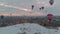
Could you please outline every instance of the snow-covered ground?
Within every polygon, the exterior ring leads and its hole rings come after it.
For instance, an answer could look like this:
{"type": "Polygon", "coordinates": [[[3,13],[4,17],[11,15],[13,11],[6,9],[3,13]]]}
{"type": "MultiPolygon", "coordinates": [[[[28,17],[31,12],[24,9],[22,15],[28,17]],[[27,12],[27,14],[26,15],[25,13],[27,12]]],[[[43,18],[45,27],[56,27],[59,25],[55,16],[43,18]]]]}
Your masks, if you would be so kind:
{"type": "Polygon", "coordinates": [[[26,23],[24,24],[18,24],[11,26],[4,27],[0,27],[0,34],[24,34],[22,33],[26,32],[26,34],[36,34],[34,33],[43,34],[60,34],[60,27],[59,30],[55,29],[48,29],[44,27],[37,24],[34,24],[26,23]]]}

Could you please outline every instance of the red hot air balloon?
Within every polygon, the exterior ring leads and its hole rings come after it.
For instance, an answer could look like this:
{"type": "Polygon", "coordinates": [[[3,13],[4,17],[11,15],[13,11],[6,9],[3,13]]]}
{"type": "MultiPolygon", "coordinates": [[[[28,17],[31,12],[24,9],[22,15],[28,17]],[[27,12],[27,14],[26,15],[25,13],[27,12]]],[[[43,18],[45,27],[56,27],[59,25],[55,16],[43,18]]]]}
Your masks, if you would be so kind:
{"type": "Polygon", "coordinates": [[[55,0],[51,0],[49,1],[50,5],[53,5],[54,1],[55,0]]]}
{"type": "Polygon", "coordinates": [[[47,17],[50,23],[51,19],[52,21],[53,14],[48,14],[47,17]]]}

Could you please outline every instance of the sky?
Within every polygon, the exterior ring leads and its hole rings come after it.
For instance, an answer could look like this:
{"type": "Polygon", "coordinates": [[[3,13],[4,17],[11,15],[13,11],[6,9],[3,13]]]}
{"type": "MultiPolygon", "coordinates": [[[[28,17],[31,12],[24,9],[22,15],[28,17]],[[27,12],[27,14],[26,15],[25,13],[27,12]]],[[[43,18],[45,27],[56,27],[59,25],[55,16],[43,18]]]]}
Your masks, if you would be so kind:
{"type": "Polygon", "coordinates": [[[54,4],[52,6],[49,4],[49,0],[0,0],[0,15],[7,15],[8,16],[9,15],[10,17],[11,14],[15,16],[42,16],[46,15],[50,13],[54,15],[60,15],[60,3],[59,5],[60,1],[59,3],[60,0],[54,0],[54,4]],[[43,10],[39,10],[40,6],[41,7],[44,6],[46,8],[43,10]],[[31,11],[31,5],[34,5],[35,6],[33,11],[32,9],[31,11]]]}

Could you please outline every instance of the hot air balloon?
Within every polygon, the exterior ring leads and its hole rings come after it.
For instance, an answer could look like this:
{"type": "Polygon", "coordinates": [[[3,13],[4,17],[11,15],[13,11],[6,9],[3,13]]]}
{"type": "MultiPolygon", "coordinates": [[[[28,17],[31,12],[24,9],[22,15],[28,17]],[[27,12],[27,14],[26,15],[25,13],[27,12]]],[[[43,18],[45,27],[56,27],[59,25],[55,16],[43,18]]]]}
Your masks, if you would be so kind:
{"type": "Polygon", "coordinates": [[[32,11],[34,9],[34,5],[32,5],[32,11]]]}
{"type": "Polygon", "coordinates": [[[47,17],[50,23],[51,19],[52,21],[53,14],[47,14],[47,17]]]}
{"type": "Polygon", "coordinates": [[[44,8],[45,7],[41,7],[43,11],[44,8]]]}
{"type": "Polygon", "coordinates": [[[45,8],[43,6],[40,8],[38,9],[42,10],[45,8]]]}
{"type": "Polygon", "coordinates": [[[50,5],[53,5],[54,1],[55,0],[51,0],[49,1],[50,5]]]}

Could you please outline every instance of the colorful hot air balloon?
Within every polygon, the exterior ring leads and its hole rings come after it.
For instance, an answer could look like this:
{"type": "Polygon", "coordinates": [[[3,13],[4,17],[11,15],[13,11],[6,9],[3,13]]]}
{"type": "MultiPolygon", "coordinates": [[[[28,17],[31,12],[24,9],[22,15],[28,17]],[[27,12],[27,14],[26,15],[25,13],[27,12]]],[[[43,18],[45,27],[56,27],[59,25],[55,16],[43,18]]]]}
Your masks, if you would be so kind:
{"type": "Polygon", "coordinates": [[[53,5],[54,1],[55,0],[51,0],[49,1],[50,5],[53,5]]]}
{"type": "Polygon", "coordinates": [[[52,21],[53,14],[48,14],[47,17],[50,23],[51,19],[52,21]]]}

